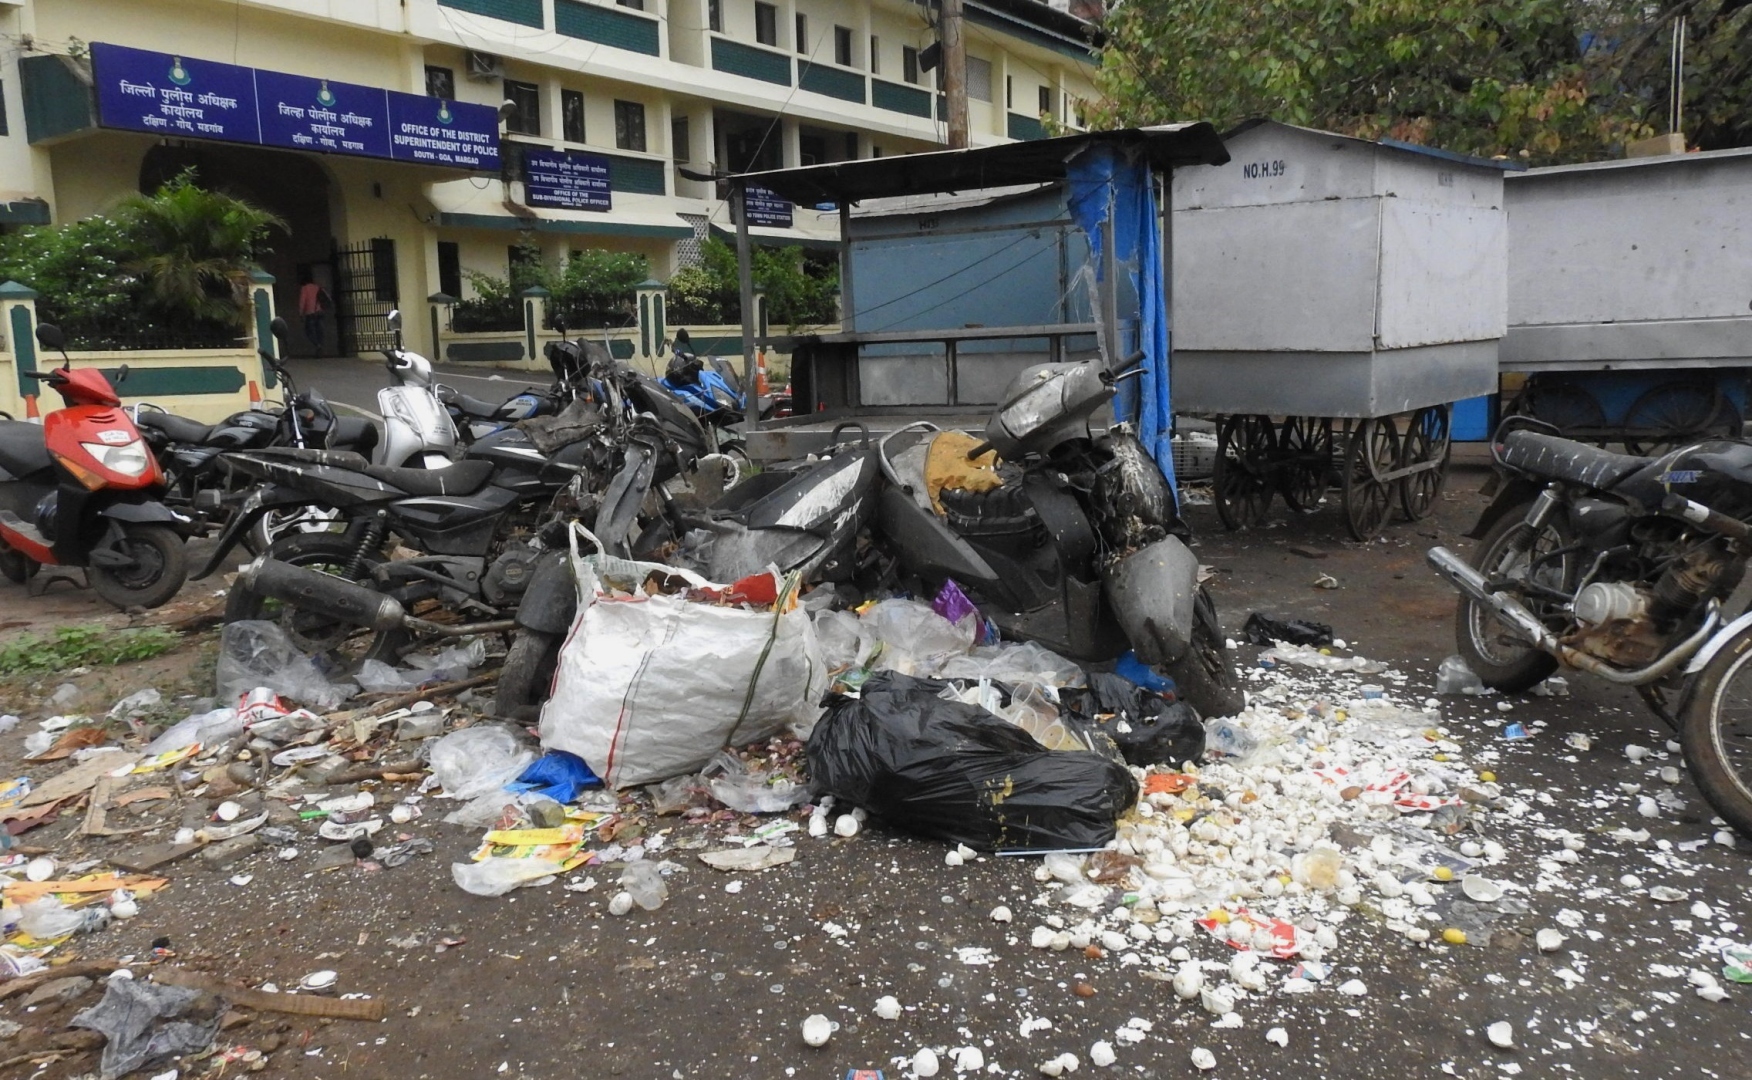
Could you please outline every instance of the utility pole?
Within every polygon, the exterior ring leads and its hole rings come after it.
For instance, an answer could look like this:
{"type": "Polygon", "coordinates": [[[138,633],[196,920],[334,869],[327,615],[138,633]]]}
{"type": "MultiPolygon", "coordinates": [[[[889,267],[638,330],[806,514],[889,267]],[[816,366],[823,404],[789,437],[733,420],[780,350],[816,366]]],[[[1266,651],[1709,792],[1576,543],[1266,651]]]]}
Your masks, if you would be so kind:
{"type": "Polygon", "coordinates": [[[947,107],[947,132],[948,148],[963,149],[969,146],[969,133],[966,76],[966,56],[963,35],[963,0],[941,0],[940,14],[943,69],[943,85],[947,107]]]}

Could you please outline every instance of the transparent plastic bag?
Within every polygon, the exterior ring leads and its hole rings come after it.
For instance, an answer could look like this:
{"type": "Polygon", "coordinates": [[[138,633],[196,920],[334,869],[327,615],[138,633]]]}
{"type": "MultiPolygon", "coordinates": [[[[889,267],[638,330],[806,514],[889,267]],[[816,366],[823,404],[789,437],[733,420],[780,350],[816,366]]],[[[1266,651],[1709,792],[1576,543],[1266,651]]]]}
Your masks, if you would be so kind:
{"type": "Polygon", "coordinates": [[[275,623],[257,620],[227,623],[222,632],[220,653],[216,670],[217,693],[220,700],[236,700],[257,687],[266,687],[281,695],[322,711],[335,710],[353,691],[352,684],[332,682],[311,658],[302,653],[275,623]]]}
{"type": "Polygon", "coordinates": [[[466,678],[470,670],[485,664],[487,654],[484,640],[478,637],[469,640],[466,644],[449,646],[433,654],[414,653],[406,658],[408,665],[415,670],[411,685],[454,681],[466,678]]]}
{"type": "Polygon", "coordinates": [[[409,690],[419,685],[419,679],[412,679],[385,662],[374,659],[366,659],[353,677],[362,690],[369,692],[395,692],[409,690]]]}
{"type": "Polygon", "coordinates": [[[222,708],[205,713],[191,715],[164,731],[145,748],[145,754],[152,756],[196,744],[210,748],[244,732],[244,722],[236,709],[222,708]]]}
{"type": "Polygon", "coordinates": [[[468,800],[501,791],[505,785],[515,780],[536,758],[534,751],[525,746],[511,731],[495,725],[481,725],[452,732],[438,739],[432,746],[430,757],[431,771],[448,796],[468,800]]]}
{"type": "Polygon", "coordinates": [[[529,858],[490,857],[477,862],[452,864],[452,876],[457,885],[471,894],[486,897],[495,897],[554,876],[562,872],[562,864],[552,860],[529,858]]]}
{"type": "Polygon", "coordinates": [[[655,911],[662,907],[668,897],[668,890],[657,865],[642,860],[626,864],[620,878],[620,885],[639,907],[647,911],[655,911]]]}
{"type": "Polygon", "coordinates": [[[20,906],[18,929],[39,941],[46,941],[74,933],[81,929],[85,921],[81,912],[67,907],[58,897],[48,895],[20,906]]]}
{"type": "Polygon", "coordinates": [[[950,658],[942,665],[939,677],[947,679],[985,679],[1012,684],[1033,683],[1048,687],[1081,686],[1086,682],[1085,673],[1079,665],[1034,642],[977,646],[964,655],[950,658]]]}
{"type": "Polygon", "coordinates": [[[812,619],[824,661],[829,671],[834,673],[864,667],[878,643],[874,630],[853,613],[845,611],[823,610],[814,613],[812,619]]]}
{"type": "Polygon", "coordinates": [[[1435,694],[1440,695],[1450,695],[1461,694],[1474,695],[1483,693],[1486,689],[1479,676],[1472,671],[1464,659],[1458,655],[1451,655],[1443,660],[1438,668],[1435,683],[1435,694]]]}
{"type": "Polygon", "coordinates": [[[876,604],[861,616],[861,621],[881,643],[883,650],[876,663],[877,668],[918,676],[936,676],[952,658],[965,656],[973,646],[979,620],[971,618],[953,624],[926,604],[911,600],[891,599],[876,604]]]}
{"type": "Polygon", "coordinates": [[[809,787],[786,778],[775,778],[767,773],[748,770],[739,757],[721,750],[700,773],[713,797],[730,809],[745,813],[777,813],[787,811],[808,800],[809,787]]]}

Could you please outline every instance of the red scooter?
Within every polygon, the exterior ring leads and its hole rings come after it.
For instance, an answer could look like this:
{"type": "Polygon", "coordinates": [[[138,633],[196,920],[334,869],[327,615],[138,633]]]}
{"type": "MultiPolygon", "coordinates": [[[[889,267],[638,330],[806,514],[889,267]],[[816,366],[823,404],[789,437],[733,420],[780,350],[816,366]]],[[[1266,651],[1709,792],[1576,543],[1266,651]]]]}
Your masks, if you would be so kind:
{"type": "MultiPolygon", "coordinates": [[[[0,420],[0,574],[23,584],[43,565],[83,566],[94,591],[115,606],[150,608],[164,604],[178,592],[188,576],[184,540],[196,530],[194,520],[163,505],[166,482],[152,452],[122,407],[115,389],[99,369],[73,369],[67,361],[61,368],[19,374],[46,383],[63,397],[65,407],[48,415],[41,424],[0,420]]],[[[43,348],[65,352],[61,329],[42,323],[35,334],[43,348]]],[[[126,365],[117,372],[116,382],[126,379],[126,365]]]]}

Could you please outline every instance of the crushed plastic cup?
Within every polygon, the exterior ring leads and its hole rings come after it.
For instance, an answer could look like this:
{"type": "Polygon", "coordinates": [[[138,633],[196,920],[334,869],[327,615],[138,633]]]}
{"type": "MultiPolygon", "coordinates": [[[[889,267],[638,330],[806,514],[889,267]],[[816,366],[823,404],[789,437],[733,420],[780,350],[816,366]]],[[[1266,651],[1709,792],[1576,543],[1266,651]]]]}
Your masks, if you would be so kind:
{"type": "Polygon", "coordinates": [[[1438,667],[1435,690],[1437,695],[1480,694],[1486,690],[1480,678],[1459,655],[1451,655],[1443,660],[1438,667]]]}
{"type": "Polygon", "coordinates": [[[1531,737],[1529,733],[1523,725],[1517,722],[1505,726],[1502,736],[1503,739],[1511,741],[1525,740],[1531,737]]]}

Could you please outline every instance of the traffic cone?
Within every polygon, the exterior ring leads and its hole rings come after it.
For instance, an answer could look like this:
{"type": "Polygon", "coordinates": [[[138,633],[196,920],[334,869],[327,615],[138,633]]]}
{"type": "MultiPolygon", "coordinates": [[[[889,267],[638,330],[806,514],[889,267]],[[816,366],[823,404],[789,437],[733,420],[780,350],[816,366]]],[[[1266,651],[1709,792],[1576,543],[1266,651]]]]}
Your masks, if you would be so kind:
{"type": "Polygon", "coordinates": [[[257,382],[253,379],[248,381],[247,385],[250,410],[261,411],[263,407],[262,400],[262,395],[257,382]]]}
{"type": "Polygon", "coordinates": [[[764,397],[769,395],[769,388],[765,352],[764,348],[759,348],[757,352],[756,385],[756,392],[758,396],[764,397]]]}
{"type": "Polygon", "coordinates": [[[24,398],[26,421],[40,423],[42,422],[36,396],[28,393],[24,398]]]}

